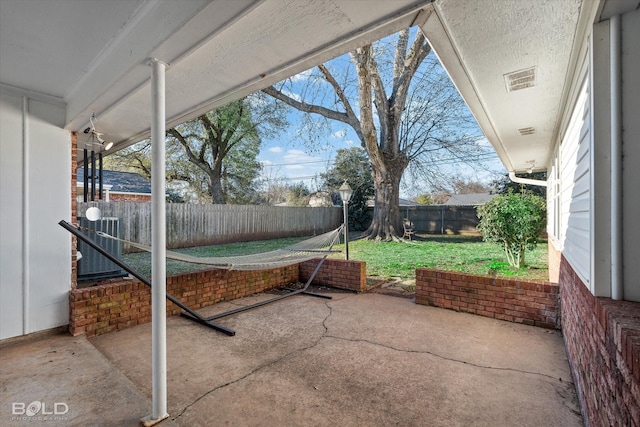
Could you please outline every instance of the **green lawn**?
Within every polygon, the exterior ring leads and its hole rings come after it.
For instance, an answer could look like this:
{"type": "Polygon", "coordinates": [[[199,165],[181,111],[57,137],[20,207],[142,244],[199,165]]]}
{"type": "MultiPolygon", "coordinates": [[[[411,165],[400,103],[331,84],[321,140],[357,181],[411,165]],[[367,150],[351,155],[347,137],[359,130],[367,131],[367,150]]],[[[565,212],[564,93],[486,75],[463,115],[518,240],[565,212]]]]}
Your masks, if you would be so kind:
{"type": "MultiPolygon", "coordinates": [[[[548,263],[547,242],[539,244],[535,250],[527,252],[525,258],[527,265],[524,269],[511,268],[508,264],[502,246],[482,241],[481,237],[463,236],[422,235],[411,243],[383,242],[376,243],[364,240],[350,241],[349,246],[350,259],[367,261],[367,275],[372,277],[409,279],[415,277],[414,270],[418,268],[430,268],[468,273],[515,277],[538,280],[548,280],[548,263]]],[[[343,249],[343,244],[336,249],[343,249]]]]}
{"type": "MultiPolygon", "coordinates": [[[[374,242],[363,240],[354,240],[349,243],[350,260],[366,261],[368,277],[411,279],[415,277],[414,270],[422,267],[478,274],[487,274],[541,280],[548,280],[547,253],[547,242],[542,243],[533,251],[528,251],[526,255],[527,267],[521,270],[512,268],[507,265],[503,249],[500,245],[483,242],[480,237],[459,236],[422,235],[412,243],[374,242]]],[[[269,251],[288,246],[305,238],[286,238],[261,241],[228,244],[181,249],[177,251],[199,256],[222,256],[239,255],[269,251]]],[[[145,253],[124,254],[124,261],[146,276],[151,276],[151,267],[150,254],[145,253]]],[[[210,268],[205,265],[196,265],[178,261],[167,260],[167,275],[171,275],[210,268]]],[[[331,257],[342,258],[344,254],[335,254],[331,257]]],[[[334,248],[344,250],[342,243],[334,248]]]]}

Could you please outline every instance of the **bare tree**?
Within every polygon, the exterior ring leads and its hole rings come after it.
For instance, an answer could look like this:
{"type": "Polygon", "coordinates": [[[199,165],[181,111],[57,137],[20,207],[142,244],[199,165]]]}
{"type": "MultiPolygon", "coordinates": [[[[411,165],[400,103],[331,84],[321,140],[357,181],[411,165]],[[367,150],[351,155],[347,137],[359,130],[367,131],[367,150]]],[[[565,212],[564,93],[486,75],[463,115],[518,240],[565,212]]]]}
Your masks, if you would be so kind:
{"type": "MultiPolygon", "coordinates": [[[[271,137],[277,134],[288,125],[285,115],[286,107],[261,93],[257,93],[248,97],[215,109],[167,130],[166,174],[168,183],[188,185],[189,194],[187,198],[201,202],[248,204],[259,202],[258,181],[261,166],[257,159],[262,138],[271,137]]],[[[150,142],[147,140],[116,153],[109,158],[109,165],[120,170],[134,170],[148,177],[151,175],[150,142]]]]}
{"type": "Polygon", "coordinates": [[[399,208],[400,183],[404,172],[412,162],[416,165],[412,172],[417,176],[428,176],[430,162],[443,156],[443,152],[453,153],[456,158],[468,158],[468,153],[475,151],[475,143],[479,135],[472,136],[463,131],[467,126],[451,130],[451,116],[459,118],[465,115],[455,109],[466,108],[462,101],[452,102],[457,93],[449,80],[443,81],[442,76],[447,74],[437,67],[435,58],[421,71],[416,83],[412,81],[432,50],[421,31],[416,31],[411,42],[411,30],[407,28],[398,34],[393,49],[383,43],[364,46],[351,53],[352,73],[339,75],[331,71],[328,64],[318,66],[313,84],[320,82],[330,88],[330,94],[316,92],[310,96],[311,90],[305,88],[300,95],[291,93],[292,86],[290,79],[262,91],[301,111],[344,123],[354,130],[370,160],[375,190],[374,220],[362,236],[377,240],[400,240],[403,233],[399,208]],[[353,81],[353,72],[357,77],[357,83],[353,81]]]}

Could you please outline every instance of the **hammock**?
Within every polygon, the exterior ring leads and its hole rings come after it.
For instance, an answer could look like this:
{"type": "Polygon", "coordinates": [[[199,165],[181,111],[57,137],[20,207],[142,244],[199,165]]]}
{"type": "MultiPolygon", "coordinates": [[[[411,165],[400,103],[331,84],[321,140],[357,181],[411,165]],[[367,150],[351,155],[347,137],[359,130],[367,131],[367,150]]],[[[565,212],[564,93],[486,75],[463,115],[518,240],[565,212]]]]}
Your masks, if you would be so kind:
{"type": "MultiPolygon", "coordinates": [[[[183,310],[181,316],[200,324],[219,331],[231,336],[235,335],[235,331],[226,327],[213,322],[213,320],[256,308],[295,295],[302,294],[331,299],[331,297],[306,291],[329,253],[336,252],[330,249],[339,239],[343,226],[335,230],[306,240],[282,249],[258,254],[232,257],[208,257],[204,258],[191,256],[167,250],[167,255],[184,261],[191,260],[201,263],[205,259],[207,264],[219,268],[242,270],[273,268],[292,264],[318,257],[318,253],[323,254],[304,287],[295,290],[289,289],[289,293],[277,296],[273,298],[212,316],[206,317],[202,316],[175,297],[167,293],[166,298],[183,310]]],[[[111,261],[120,266],[147,286],[152,287],[151,281],[143,276],[121,260],[114,256],[78,228],[62,220],[58,224],[67,230],[111,261]]],[[[151,250],[148,246],[120,239],[102,232],[94,232],[102,237],[118,240],[144,250],[151,250]]]]}
{"type": "MultiPolygon", "coordinates": [[[[189,263],[209,265],[219,269],[238,270],[262,270],[282,267],[299,263],[331,253],[341,252],[330,248],[339,241],[343,225],[335,230],[310,238],[287,247],[271,251],[247,255],[216,257],[200,257],[167,250],[166,257],[172,259],[189,263]]],[[[151,246],[125,240],[100,231],[95,231],[98,236],[120,241],[133,247],[146,251],[151,252],[151,246]]]]}

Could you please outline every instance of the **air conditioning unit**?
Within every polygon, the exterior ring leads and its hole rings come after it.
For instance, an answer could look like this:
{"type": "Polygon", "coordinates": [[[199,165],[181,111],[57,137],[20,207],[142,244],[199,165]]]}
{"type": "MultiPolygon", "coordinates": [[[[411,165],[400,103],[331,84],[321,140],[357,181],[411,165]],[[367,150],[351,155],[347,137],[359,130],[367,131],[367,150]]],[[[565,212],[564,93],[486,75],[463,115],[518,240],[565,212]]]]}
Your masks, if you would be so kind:
{"type": "MultiPolygon", "coordinates": [[[[78,240],[78,249],[81,253],[82,257],[78,262],[77,280],[80,282],[127,276],[127,272],[83,241],[78,240]]],[[[97,235],[94,231],[100,231],[115,237],[120,238],[121,233],[119,218],[103,218],[96,221],[90,221],[85,217],[81,217],[78,222],[80,226],[95,242],[109,253],[118,259],[121,259],[122,253],[122,242],[97,235]]]]}

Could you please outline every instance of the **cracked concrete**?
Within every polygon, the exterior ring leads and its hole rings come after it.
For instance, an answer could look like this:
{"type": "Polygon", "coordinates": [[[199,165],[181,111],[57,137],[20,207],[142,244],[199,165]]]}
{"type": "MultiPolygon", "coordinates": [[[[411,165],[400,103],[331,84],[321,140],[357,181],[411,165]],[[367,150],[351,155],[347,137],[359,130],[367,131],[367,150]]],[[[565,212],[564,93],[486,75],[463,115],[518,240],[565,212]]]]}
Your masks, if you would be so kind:
{"type": "MultiPolygon", "coordinates": [[[[178,317],[168,318],[168,398],[170,419],[159,425],[198,426],[228,425],[239,426],[415,426],[580,426],[582,421],[560,333],[414,304],[408,299],[376,294],[355,294],[335,292],[331,301],[300,295],[216,321],[236,330],[236,337],[229,337],[178,317]]],[[[114,371],[128,380],[128,386],[144,398],[138,405],[149,405],[151,385],[151,325],[143,325],[89,340],[110,362],[114,371]]],[[[237,304],[250,304],[271,295],[259,295],[199,310],[205,317],[226,310],[237,304]]],[[[112,425],[130,425],[131,417],[118,420],[112,425]]],[[[95,390],[95,400],[101,400],[101,390],[95,390]]]]}

